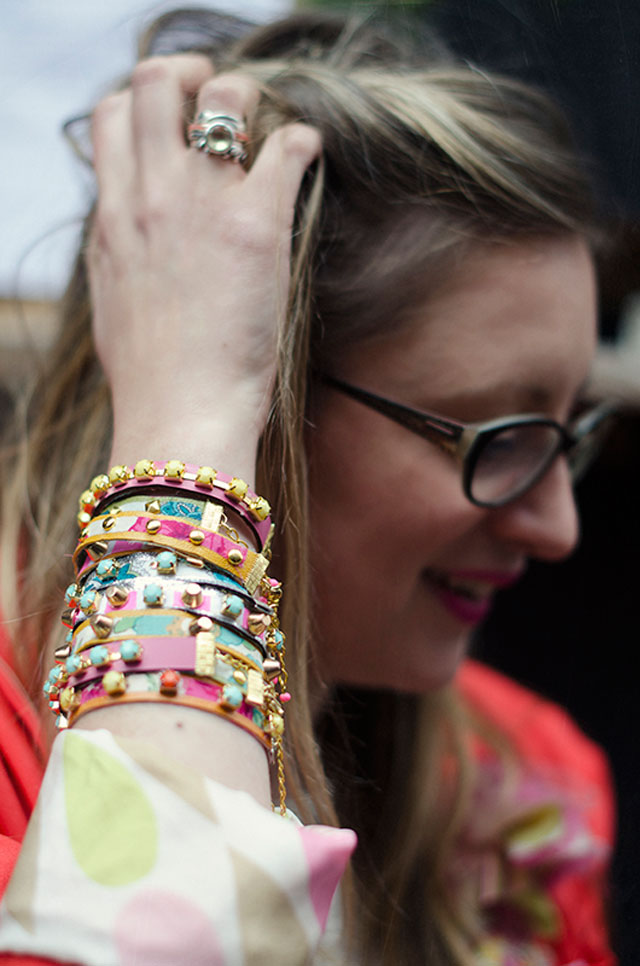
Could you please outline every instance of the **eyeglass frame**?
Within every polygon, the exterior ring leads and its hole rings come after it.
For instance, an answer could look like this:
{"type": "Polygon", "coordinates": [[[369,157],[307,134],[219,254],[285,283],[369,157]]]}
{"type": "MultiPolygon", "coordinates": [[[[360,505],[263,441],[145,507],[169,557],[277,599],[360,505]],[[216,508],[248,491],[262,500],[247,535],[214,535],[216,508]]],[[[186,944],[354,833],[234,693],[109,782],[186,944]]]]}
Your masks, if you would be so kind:
{"type": "Polygon", "coordinates": [[[550,417],[540,414],[525,414],[502,417],[486,421],[468,423],[447,418],[405,405],[354,385],[325,372],[315,371],[316,375],[325,383],[394,421],[454,457],[461,466],[463,493],[472,504],[487,509],[497,509],[514,502],[534,487],[543,478],[559,455],[565,455],[573,483],[578,480],[598,451],[596,446],[587,454],[589,458],[579,462],[580,444],[604,430],[605,423],[616,411],[615,403],[603,400],[589,408],[568,425],[564,426],[550,417]],[[470,491],[476,465],[483,450],[482,442],[505,429],[531,425],[550,426],[557,431],[559,443],[532,478],[501,501],[484,501],[476,499],[470,491]],[[571,452],[576,451],[576,458],[572,459],[571,452]]]}

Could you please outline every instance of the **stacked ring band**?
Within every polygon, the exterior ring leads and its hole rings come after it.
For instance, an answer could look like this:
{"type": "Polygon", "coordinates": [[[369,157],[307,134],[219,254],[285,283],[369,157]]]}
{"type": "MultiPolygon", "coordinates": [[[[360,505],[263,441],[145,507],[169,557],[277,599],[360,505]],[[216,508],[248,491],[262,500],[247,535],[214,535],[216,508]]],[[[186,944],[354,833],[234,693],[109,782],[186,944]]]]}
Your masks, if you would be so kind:
{"type": "Polygon", "coordinates": [[[230,115],[220,114],[205,110],[198,114],[194,123],[190,124],[188,130],[188,137],[191,145],[207,154],[226,160],[228,159],[238,163],[244,161],[247,155],[244,145],[248,141],[244,125],[240,120],[230,115]]]}

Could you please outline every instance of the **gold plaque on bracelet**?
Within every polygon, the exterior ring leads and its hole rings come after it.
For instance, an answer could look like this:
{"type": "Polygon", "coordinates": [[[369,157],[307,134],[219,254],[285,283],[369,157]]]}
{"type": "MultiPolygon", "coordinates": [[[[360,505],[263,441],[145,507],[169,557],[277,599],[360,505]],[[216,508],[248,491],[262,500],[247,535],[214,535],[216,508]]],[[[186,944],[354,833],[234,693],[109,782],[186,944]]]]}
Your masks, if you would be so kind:
{"type": "Polygon", "coordinates": [[[212,633],[208,632],[201,632],[196,635],[196,654],[194,671],[197,676],[213,677],[215,668],[216,650],[215,639],[212,633]]]}
{"type": "Polygon", "coordinates": [[[246,699],[247,703],[255,706],[262,707],[264,700],[264,684],[262,676],[257,670],[249,669],[247,677],[247,690],[246,699]]]}
{"type": "Polygon", "coordinates": [[[211,501],[207,501],[204,507],[200,523],[201,527],[205,529],[213,532],[217,531],[221,521],[223,513],[222,506],[211,501]]]}
{"type": "Polygon", "coordinates": [[[254,563],[250,571],[245,580],[245,585],[249,594],[253,595],[257,589],[262,578],[268,569],[269,563],[268,559],[263,554],[257,555],[254,563]]]}

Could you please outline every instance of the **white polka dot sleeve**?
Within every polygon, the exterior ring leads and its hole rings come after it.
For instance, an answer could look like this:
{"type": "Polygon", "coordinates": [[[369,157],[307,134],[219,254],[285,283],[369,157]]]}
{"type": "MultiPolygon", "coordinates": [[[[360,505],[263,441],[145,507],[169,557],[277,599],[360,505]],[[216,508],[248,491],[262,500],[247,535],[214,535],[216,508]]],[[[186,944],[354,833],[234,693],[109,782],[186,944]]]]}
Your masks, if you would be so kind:
{"type": "Polygon", "coordinates": [[[0,908],[0,950],[98,966],[263,966],[313,963],[324,930],[332,898],[356,842],[352,830],[306,826],[262,808],[246,793],[231,790],[168,758],[155,746],[114,736],[110,732],[73,729],[58,736],[17,865],[0,908]]]}

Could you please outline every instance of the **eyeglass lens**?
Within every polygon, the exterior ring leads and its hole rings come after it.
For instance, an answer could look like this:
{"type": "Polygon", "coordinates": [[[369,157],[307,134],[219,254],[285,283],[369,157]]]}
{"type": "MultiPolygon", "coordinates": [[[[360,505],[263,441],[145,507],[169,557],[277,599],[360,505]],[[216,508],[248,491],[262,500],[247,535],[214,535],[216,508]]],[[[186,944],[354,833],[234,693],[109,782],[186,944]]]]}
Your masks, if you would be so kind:
{"type": "Polygon", "coordinates": [[[478,442],[470,488],[472,499],[486,505],[499,505],[520,494],[535,482],[550,464],[562,447],[563,438],[558,428],[552,425],[533,424],[502,428],[481,438],[478,442]]]}

